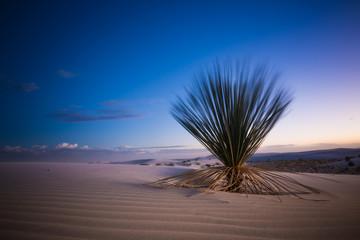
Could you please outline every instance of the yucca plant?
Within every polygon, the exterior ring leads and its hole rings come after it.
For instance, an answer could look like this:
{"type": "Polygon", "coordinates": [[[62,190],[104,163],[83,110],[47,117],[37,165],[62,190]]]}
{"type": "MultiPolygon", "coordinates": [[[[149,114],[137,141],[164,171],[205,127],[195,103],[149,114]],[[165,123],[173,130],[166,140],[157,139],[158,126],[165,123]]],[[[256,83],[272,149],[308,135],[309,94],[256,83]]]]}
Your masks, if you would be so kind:
{"type": "Polygon", "coordinates": [[[287,176],[275,171],[257,168],[244,165],[258,149],[270,131],[287,110],[292,100],[291,94],[286,89],[278,86],[279,74],[269,70],[265,65],[259,65],[252,69],[249,64],[237,64],[235,68],[230,64],[221,65],[217,61],[213,67],[204,71],[198,76],[192,89],[187,90],[187,98],[178,97],[177,103],[172,104],[171,115],[225,166],[211,167],[206,169],[194,170],[156,181],[152,185],[189,187],[194,188],[206,188],[210,190],[257,194],[292,194],[296,195],[301,192],[318,192],[316,189],[306,186],[287,176]]]}

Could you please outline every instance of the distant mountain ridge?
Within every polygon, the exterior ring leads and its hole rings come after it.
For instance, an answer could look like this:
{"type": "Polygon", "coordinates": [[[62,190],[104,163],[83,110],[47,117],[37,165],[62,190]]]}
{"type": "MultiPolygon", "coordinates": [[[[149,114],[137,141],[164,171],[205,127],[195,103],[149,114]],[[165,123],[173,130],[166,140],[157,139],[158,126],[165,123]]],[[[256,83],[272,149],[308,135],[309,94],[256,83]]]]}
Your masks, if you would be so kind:
{"type": "Polygon", "coordinates": [[[317,150],[300,152],[278,153],[258,153],[253,156],[249,161],[269,161],[292,160],[300,160],[298,159],[307,160],[322,160],[339,159],[343,159],[347,156],[351,156],[358,157],[360,154],[360,148],[350,149],[352,148],[337,148],[335,149],[321,150],[317,150]]]}
{"type": "MultiPolygon", "coordinates": [[[[248,161],[259,162],[270,161],[303,160],[344,160],[346,156],[355,157],[359,157],[360,153],[360,148],[350,149],[352,148],[335,148],[337,149],[318,150],[298,152],[278,153],[257,153],[248,161]]],[[[209,163],[219,162],[213,155],[209,155],[204,157],[198,157],[186,159],[169,159],[165,160],[153,159],[140,159],[125,161],[110,161],[105,163],[115,164],[144,164],[146,165],[151,164],[155,165],[156,164],[160,165],[164,164],[168,164],[172,162],[178,164],[181,162],[199,161],[201,162],[206,161],[210,161],[209,163]]],[[[104,163],[106,162],[94,162],[97,163],[104,163]]]]}

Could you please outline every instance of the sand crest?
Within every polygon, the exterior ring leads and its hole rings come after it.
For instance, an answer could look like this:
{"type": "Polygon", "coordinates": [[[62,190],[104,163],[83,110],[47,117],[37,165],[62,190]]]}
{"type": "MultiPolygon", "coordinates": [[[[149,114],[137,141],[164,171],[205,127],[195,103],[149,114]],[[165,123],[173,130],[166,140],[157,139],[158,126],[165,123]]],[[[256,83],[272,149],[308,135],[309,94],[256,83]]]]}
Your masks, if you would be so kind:
{"type": "MultiPolygon", "coordinates": [[[[150,239],[319,239],[360,239],[360,176],[344,175],[306,174],[314,177],[298,176],[303,182],[322,189],[331,195],[319,197],[328,201],[309,201],[287,196],[282,197],[282,203],[274,196],[247,196],[238,194],[222,193],[208,194],[197,196],[192,196],[195,192],[189,189],[161,189],[144,186],[142,184],[185,171],[186,167],[94,164],[26,163],[1,163],[0,168],[0,239],[150,239]]],[[[316,198],[320,196],[305,196],[316,198]]]]}

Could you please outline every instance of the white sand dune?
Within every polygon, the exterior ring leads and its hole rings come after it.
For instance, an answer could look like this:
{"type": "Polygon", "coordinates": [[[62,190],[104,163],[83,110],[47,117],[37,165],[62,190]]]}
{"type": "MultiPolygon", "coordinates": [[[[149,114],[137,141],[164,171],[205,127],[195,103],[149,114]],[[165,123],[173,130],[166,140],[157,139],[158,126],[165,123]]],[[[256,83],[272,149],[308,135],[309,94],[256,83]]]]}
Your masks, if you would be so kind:
{"type": "Polygon", "coordinates": [[[309,177],[297,176],[303,182],[322,189],[331,194],[326,196],[309,195],[304,197],[316,199],[327,199],[327,201],[309,201],[287,196],[280,197],[283,202],[272,196],[258,196],[223,193],[208,194],[193,196],[195,190],[185,189],[163,189],[148,187],[141,184],[188,170],[184,167],[97,164],[23,163],[1,163],[0,168],[0,239],[112,239],[226,239],[360,239],[360,176],[313,174],[309,177]]]}

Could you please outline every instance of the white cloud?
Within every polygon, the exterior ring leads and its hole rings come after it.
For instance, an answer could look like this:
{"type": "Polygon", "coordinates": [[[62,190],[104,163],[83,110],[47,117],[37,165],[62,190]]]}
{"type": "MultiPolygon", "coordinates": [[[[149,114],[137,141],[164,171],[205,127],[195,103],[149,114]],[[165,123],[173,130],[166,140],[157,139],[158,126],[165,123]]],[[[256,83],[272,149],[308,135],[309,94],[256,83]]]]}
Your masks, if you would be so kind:
{"type": "Polygon", "coordinates": [[[131,149],[136,147],[134,147],[129,145],[125,145],[120,147],[120,148],[131,149]]]}
{"type": "Polygon", "coordinates": [[[20,152],[24,150],[25,149],[19,146],[12,147],[10,146],[5,146],[4,149],[4,151],[9,152],[20,152]]]}
{"type": "Polygon", "coordinates": [[[1,74],[0,75],[0,88],[3,88],[12,91],[29,92],[37,90],[39,88],[35,82],[20,82],[22,83],[17,82],[7,79],[7,77],[1,74]]]}
{"type": "Polygon", "coordinates": [[[45,145],[35,145],[30,148],[34,149],[45,149],[48,147],[45,145]]]}
{"type": "Polygon", "coordinates": [[[35,82],[32,82],[28,83],[22,83],[21,86],[21,90],[27,92],[29,92],[39,89],[39,88],[36,84],[35,82]]]}
{"type": "Polygon", "coordinates": [[[83,106],[79,105],[70,105],[70,108],[83,108],[83,106]]]}
{"type": "Polygon", "coordinates": [[[100,103],[100,105],[112,107],[122,107],[126,106],[131,105],[131,102],[130,101],[126,101],[112,100],[106,100],[108,101],[104,101],[100,103]]]}
{"type": "Polygon", "coordinates": [[[64,148],[69,149],[77,148],[78,146],[78,144],[77,143],[73,144],[65,143],[66,142],[59,144],[56,146],[56,149],[60,149],[64,148]]]}
{"type": "Polygon", "coordinates": [[[57,74],[64,78],[71,78],[75,76],[75,74],[64,70],[59,70],[58,69],[57,74]]]}

